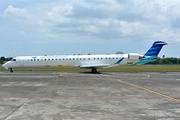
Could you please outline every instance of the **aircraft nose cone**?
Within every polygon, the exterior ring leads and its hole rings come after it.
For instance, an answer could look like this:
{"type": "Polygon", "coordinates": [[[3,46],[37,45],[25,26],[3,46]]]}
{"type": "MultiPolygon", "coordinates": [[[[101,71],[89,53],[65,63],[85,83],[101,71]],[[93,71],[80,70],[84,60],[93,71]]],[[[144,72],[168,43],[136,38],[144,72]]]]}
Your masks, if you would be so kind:
{"type": "Polygon", "coordinates": [[[4,67],[5,67],[5,64],[1,65],[4,67]]]}
{"type": "Polygon", "coordinates": [[[8,69],[8,63],[6,63],[2,65],[5,69],[8,69]]]}

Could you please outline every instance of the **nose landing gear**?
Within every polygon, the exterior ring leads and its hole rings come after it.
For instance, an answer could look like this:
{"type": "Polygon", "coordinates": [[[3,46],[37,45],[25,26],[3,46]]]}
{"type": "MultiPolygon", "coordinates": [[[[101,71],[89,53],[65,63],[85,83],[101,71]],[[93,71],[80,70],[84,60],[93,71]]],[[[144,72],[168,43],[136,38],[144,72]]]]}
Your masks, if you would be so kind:
{"type": "Polygon", "coordinates": [[[14,71],[11,67],[10,70],[11,73],[14,71]]]}

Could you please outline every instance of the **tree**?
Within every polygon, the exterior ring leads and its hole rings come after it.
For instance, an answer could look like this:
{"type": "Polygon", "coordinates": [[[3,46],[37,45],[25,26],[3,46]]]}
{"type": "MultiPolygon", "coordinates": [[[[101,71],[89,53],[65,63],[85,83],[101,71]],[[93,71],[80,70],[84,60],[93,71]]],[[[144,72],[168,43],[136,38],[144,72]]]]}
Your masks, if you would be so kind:
{"type": "Polygon", "coordinates": [[[163,55],[163,60],[165,57],[165,55],[163,55]]]}
{"type": "Polygon", "coordinates": [[[3,60],[5,60],[5,57],[1,57],[0,59],[3,60]]]}
{"type": "Polygon", "coordinates": [[[11,57],[7,58],[6,59],[3,55],[3,57],[0,57],[0,64],[3,64],[5,60],[6,61],[9,61],[14,58],[11,57]]]}
{"type": "Polygon", "coordinates": [[[114,54],[125,54],[123,52],[119,51],[118,51],[114,54]]]}

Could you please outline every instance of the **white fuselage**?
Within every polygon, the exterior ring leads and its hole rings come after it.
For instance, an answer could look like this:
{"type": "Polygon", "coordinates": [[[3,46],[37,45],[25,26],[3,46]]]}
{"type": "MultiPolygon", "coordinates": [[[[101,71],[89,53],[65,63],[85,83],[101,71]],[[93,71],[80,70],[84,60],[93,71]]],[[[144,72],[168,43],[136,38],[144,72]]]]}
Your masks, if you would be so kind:
{"type": "Polygon", "coordinates": [[[157,58],[157,56],[164,45],[168,44],[167,43],[162,41],[155,41],[150,49],[144,54],[133,53],[125,54],[104,55],[67,55],[47,56],[24,56],[16,57],[2,65],[4,68],[9,69],[10,69],[10,72],[13,72],[13,68],[21,68],[32,67],[30,68],[39,67],[48,67],[53,66],[51,67],[60,66],[67,66],[83,68],[88,69],[92,69],[92,72],[95,73],[98,71],[95,69],[99,69],[113,67],[117,66],[134,65],[142,65],[149,62],[155,61],[157,58]]]}
{"type": "Polygon", "coordinates": [[[134,64],[140,60],[132,60],[128,59],[128,54],[115,54],[113,55],[66,55],[48,56],[22,56],[13,58],[13,60],[9,61],[5,64],[3,66],[7,68],[21,68],[32,67],[30,68],[38,67],[63,66],[67,66],[85,68],[89,69],[94,68],[99,69],[104,68],[113,67],[121,65],[130,65],[134,64]]]}

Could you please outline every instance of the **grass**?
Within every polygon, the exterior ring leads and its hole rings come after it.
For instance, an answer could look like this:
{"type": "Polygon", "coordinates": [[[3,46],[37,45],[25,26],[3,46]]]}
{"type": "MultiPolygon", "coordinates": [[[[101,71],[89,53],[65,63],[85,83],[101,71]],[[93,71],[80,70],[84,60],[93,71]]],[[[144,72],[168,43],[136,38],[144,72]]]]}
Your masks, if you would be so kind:
{"type": "MultiPolygon", "coordinates": [[[[103,69],[98,69],[98,71],[116,72],[180,72],[180,65],[143,65],[141,66],[120,66],[111,68],[103,69]]],[[[46,67],[44,68],[16,68],[15,71],[76,71],[87,72],[92,70],[89,69],[82,69],[70,67],[46,67]]],[[[1,66],[0,67],[0,71],[10,71],[5,69],[1,66]]]]}

